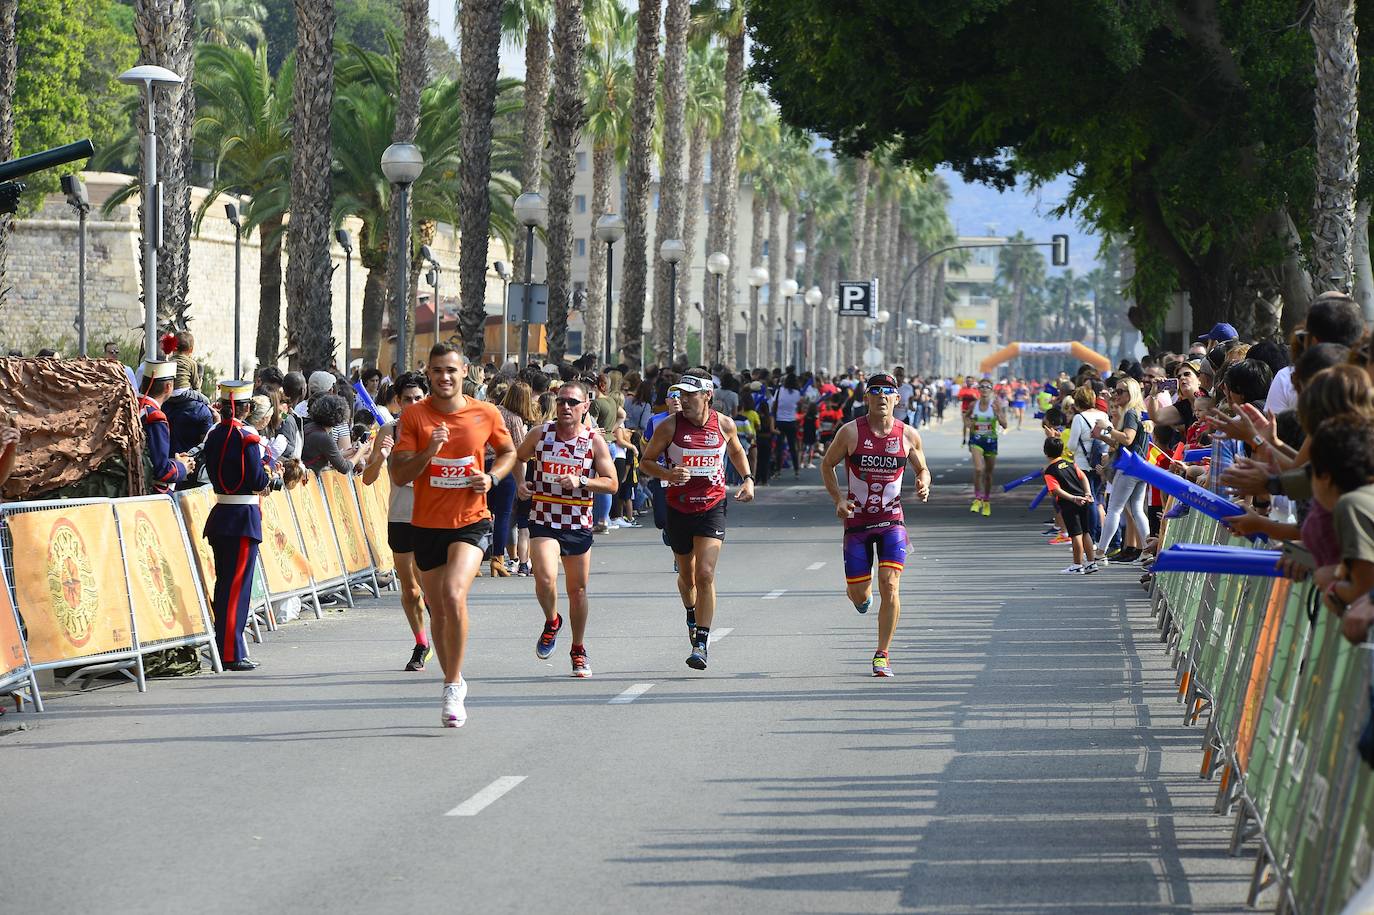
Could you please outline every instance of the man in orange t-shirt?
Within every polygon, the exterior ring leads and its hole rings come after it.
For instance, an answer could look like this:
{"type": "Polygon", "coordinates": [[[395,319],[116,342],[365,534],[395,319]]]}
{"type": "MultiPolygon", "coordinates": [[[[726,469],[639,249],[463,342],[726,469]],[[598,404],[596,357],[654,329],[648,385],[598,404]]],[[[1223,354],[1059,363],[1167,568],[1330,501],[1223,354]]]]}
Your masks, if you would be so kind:
{"type": "Polygon", "coordinates": [[[494,405],[463,396],[462,387],[468,362],[459,348],[442,342],[431,348],[427,371],[431,394],[402,412],[394,450],[389,460],[391,477],[395,485],[415,484],[412,523],[415,561],[431,616],[434,645],[445,679],[441,718],[444,727],[461,727],[466,721],[465,702],[467,686],[461,675],[467,628],[466,597],[479,567],[491,546],[492,525],[485,495],[514,467],[515,449],[505,423],[494,405]],[[484,451],[489,444],[496,454],[489,472],[484,469],[484,451]]]}

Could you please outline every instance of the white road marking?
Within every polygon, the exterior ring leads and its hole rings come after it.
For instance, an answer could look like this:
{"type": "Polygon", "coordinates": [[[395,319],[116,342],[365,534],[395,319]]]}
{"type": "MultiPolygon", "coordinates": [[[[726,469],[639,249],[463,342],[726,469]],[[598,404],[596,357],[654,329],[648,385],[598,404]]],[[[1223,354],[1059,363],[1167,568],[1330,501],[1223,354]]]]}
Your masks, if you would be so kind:
{"type": "Polygon", "coordinates": [[[765,600],[774,600],[786,593],[786,589],[779,589],[768,592],[761,598],[765,600]]]}
{"type": "Polygon", "coordinates": [[[652,688],[656,684],[650,683],[639,683],[631,686],[615,697],[609,700],[609,704],[626,704],[632,702],[652,688]]]}
{"type": "Polygon", "coordinates": [[[825,566],[827,562],[821,561],[815,562],[809,565],[806,570],[809,571],[813,571],[818,570],[825,566]]]}
{"type": "Polygon", "coordinates": [[[717,642],[733,632],[733,627],[725,627],[718,629],[712,630],[710,634],[710,643],[713,644],[717,642]]]}
{"type": "Polygon", "coordinates": [[[475,816],[526,779],[526,776],[502,776],[447,813],[446,816],[475,816]]]}

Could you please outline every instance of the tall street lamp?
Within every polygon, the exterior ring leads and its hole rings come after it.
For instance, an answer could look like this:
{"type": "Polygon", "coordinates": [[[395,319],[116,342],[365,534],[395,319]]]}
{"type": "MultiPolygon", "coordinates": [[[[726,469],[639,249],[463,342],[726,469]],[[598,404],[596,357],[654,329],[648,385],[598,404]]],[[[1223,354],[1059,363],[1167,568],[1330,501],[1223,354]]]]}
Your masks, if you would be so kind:
{"type": "Polygon", "coordinates": [[[828,369],[839,371],[834,367],[837,361],[838,345],[838,296],[832,295],[825,299],[825,308],[827,312],[826,321],[826,363],[828,369]]]}
{"type": "Polygon", "coordinates": [[[670,284],[668,304],[668,366],[672,367],[675,356],[676,287],[677,283],[677,265],[687,258],[686,244],[680,239],[665,239],[660,246],[660,257],[670,265],[670,284]]]}
{"type": "Polygon", "coordinates": [[[762,347],[759,340],[759,303],[761,287],[769,283],[769,275],[767,267],[760,265],[752,267],[748,276],[748,283],[753,288],[751,307],[755,318],[748,322],[750,346],[750,359],[757,365],[760,360],[762,347]]]}
{"type": "Polygon", "coordinates": [[[788,277],[781,282],[779,292],[784,297],[783,336],[779,350],[778,356],[784,367],[789,363],[792,349],[792,321],[791,317],[792,297],[796,295],[799,290],[799,285],[794,278],[788,277]]]}
{"type": "Polygon", "coordinates": [[[162,203],[161,190],[157,180],[157,149],[154,87],[160,85],[178,85],[184,82],[181,76],[165,68],[153,65],[133,67],[116,77],[120,83],[143,87],[146,117],[143,133],[143,147],[144,163],[141,192],[143,209],[142,246],[144,306],[145,358],[152,359],[157,353],[157,264],[162,232],[162,203]]]}
{"type": "Polygon", "coordinates": [[[384,176],[400,196],[399,237],[395,239],[396,255],[396,287],[393,292],[396,315],[397,348],[395,362],[400,373],[410,369],[406,341],[406,326],[409,309],[407,305],[409,278],[410,235],[409,220],[409,194],[411,185],[420,177],[424,166],[423,157],[418,147],[411,143],[392,143],[383,152],[380,163],[384,176]]]}
{"type": "MultiPolygon", "coordinates": [[[[708,256],[706,265],[707,271],[715,277],[715,334],[712,355],[715,361],[719,361],[722,343],[722,333],[721,324],[730,315],[730,311],[722,299],[722,278],[728,272],[730,265],[730,259],[725,253],[717,251],[708,256]]],[[[711,359],[703,358],[703,362],[709,367],[713,364],[711,359]]],[[[703,350],[706,342],[703,338],[703,350]]]]}
{"type": "Polygon", "coordinates": [[[353,247],[350,234],[347,230],[340,228],[335,231],[335,238],[345,254],[345,331],[343,345],[343,371],[345,375],[350,375],[351,353],[351,258],[353,247]]]}
{"type": "Polygon", "coordinates": [[[598,219],[594,228],[595,238],[607,245],[606,262],[606,287],[605,294],[603,352],[605,364],[612,365],[617,364],[618,348],[613,341],[612,301],[613,295],[613,246],[625,235],[625,224],[623,218],[617,214],[607,212],[598,219]]]}
{"type": "Polygon", "coordinates": [[[511,265],[503,261],[495,261],[492,267],[502,281],[503,289],[501,302],[502,314],[501,322],[502,350],[502,356],[501,367],[504,368],[509,359],[508,345],[509,341],[508,326],[506,321],[508,308],[508,291],[509,283],[513,273],[511,265]]]}
{"type": "Polygon", "coordinates": [[[824,299],[824,295],[818,286],[813,285],[804,292],[804,300],[808,308],[805,324],[808,329],[804,339],[805,346],[804,359],[806,363],[806,368],[815,371],[815,345],[816,309],[824,299]]]}
{"type": "Polygon", "coordinates": [[[532,284],[532,267],[534,246],[534,232],[536,227],[543,227],[547,221],[548,208],[546,200],[537,192],[532,191],[520,194],[514,202],[514,210],[517,220],[528,230],[525,249],[525,275],[523,288],[519,359],[519,367],[524,368],[528,355],[532,284]]]}
{"type": "Polygon", "coordinates": [[[225,203],[226,218],[235,231],[234,304],[233,363],[232,378],[238,378],[242,367],[241,354],[241,249],[243,226],[237,206],[233,203],[225,203]]]}
{"type": "Polygon", "coordinates": [[[83,181],[76,175],[64,175],[61,179],[61,186],[68,204],[76,211],[78,218],[78,306],[76,324],[78,336],[78,355],[84,359],[87,355],[86,310],[85,303],[87,219],[90,207],[87,191],[83,181]]]}

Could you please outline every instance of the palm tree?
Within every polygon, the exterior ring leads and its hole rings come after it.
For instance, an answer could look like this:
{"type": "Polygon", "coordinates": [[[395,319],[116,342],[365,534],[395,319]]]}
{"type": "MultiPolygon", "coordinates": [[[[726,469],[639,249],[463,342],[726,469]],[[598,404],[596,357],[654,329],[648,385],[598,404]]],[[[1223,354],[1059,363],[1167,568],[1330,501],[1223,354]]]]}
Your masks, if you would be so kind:
{"type": "MultiPolygon", "coordinates": [[[[359,260],[366,272],[361,327],[364,364],[376,364],[387,299],[387,272],[391,267],[389,225],[393,194],[376,164],[394,135],[399,49],[393,43],[393,53],[387,57],[351,45],[338,65],[338,95],[333,125],[335,144],[335,225],[350,215],[362,221],[358,242],[359,260]]],[[[461,119],[460,88],[457,82],[441,77],[422,89],[415,139],[426,165],[409,192],[418,232],[438,221],[450,220],[457,207],[461,119]]],[[[507,242],[516,234],[512,202],[518,187],[513,177],[522,156],[519,136],[498,134],[493,137],[491,162],[494,172],[487,189],[493,233],[507,242]]],[[[520,106],[518,81],[499,80],[495,118],[503,124],[515,116],[520,106]]]]}
{"type": "MultiPolygon", "coordinates": [[[[687,249],[687,259],[680,268],[682,277],[690,276],[696,246],[697,226],[702,209],[706,152],[721,129],[724,56],[719,51],[702,42],[697,42],[688,51],[686,87],[686,117],[689,130],[688,164],[682,236],[687,249]]],[[[713,283],[708,281],[703,288],[702,353],[714,352],[714,340],[718,319],[713,283]]],[[[685,321],[685,308],[678,311],[685,321]]],[[[686,341],[685,332],[678,338],[686,341]]]]}
{"type": "MultiPolygon", "coordinates": [[[[17,0],[0,0],[0,159],[7,160],[13,156],[15,145],[15,122],[13,102],[16,92],[17,70],[17,0]]],[[[13,218],[12,214],[2,214],[0,218],[0,309],[4,306],[9,287],[6,281],[8,244],[13,218]]]]}
{"type": "MultiPolygon", "coordinates": [[[[752,193],[751,213],[752,223],[749,270],[763,264],[763,251],[766,226],[766,179],[764,173],[770,161],[771,152],[778,130],[777,122],[765,97],[756,89],[745,94],[742,103],[741,137],[737,168],[749,177],[752,193]]],[[[760,325],[760,290],[751,285],[745,359],[751,364],[758,365],[762,360],[760,325]]],[[[720,235],[724,239],[724,228],[720,235]]]]}
{"type": "Polygon", "coordinates": [[[1315,48],[1315,208],[1313,228],[1313,276],[1318,289],[1340,288],[1349,291],[1353,277],[1353,242],[1356,187],[1359,175],[1359,143],[1357,134],[1360,63],[1356,45],[1355,0],[1316,0],[1310,29],[1315,48]]]}
{"type": "Polygon", "coordinates": [[[257,0],[196,0],[195,14],[199,43],[264,50],[266,42],[263,27],[268,14],[262,3],[257,0]]]}
{"type": "Polygon", "coordinates": [[[1019,231],[1008,240],[1009,246],[1002,249],[999,253],[997,280],[1009,293],[1011,309],[1003,324],[1001,338],[1003,343],[1017,342],[1023,338],[1026,332],[1023,321],[1026,311],[1028,291],[1044,282],[1046,273],[1044,256],[1035,248],[1029,246],[1033,240],[1019,231]]]}
{"type": "Polygon", "coordinates": [[[197,232],[207,209],[224,192],[248,198],[242,205],[245,234],[257,227],[260,240],[259,309],[255,350],[258,365],[276,365],[280,351],[283,222],[289,204],[290,144],[289,134],[295,66],[294,56],[286,59],[275,78],[269,73],[265,47],[260,45],[254,53],[239,47],[202,44],[197,51],[197,118],[193,130],[198,150],[213,162],[214,181],[193,221],[197,232]]]}
{"type": "Polygon", "coordinates": [[[656,104],[656,76],[659,58],[658,35],[661,16],[661,0],[640,0],[636,26],[636,45],[634,59],[634,89],[626,173],[623,277],[618,335],[618,348],[631,364],[644,359],[640,343],[647,288],[647,213],[650,167],[656,104]]]}
{"type": "MultiPolygon", "coordinates": [[[[592,183],[591,226],[612,209],[611,202],[612,181],[616,162],[623,161],[628,141],[628,114],[633,82],[633,68],[628,56],[634,44],[636,15],[615,2],[606,2],[592,8],[589,18],[589,41],[584,72],[587,119],[585,131],[592,144],[592,183]]],[[[589,254],[585,341],[584,350],[602,353],[605,362],[615,364],[617,353],[614,340],[603,340],[607,252],[601,243],[593,241],[589,254]]]]}
{"type": "Polygon", "coordinates": [[[712,249],[726,252],[731,258],[731,265],[722,281],[725,301],[715,303],[716,320],[724,322],[722,362],[730,362],[733,356],[732,293],[740,267],[735,256],[739,198],[742,102],[745,82],[745,0],[703,0],[694,11],[694,27],[701,32],[719,37],[724,41],[726,52],[723,76],[724,86],[720,136],[718,140],[719,154],[712,157],[712,188],[714,200],[711,217],[713,228],[708,234],[712,249]]]}
{"type": "MultiPolygon", "coordinates": [[[[419,128],[421,93],[428,81],[427,47],[429,38],[427,0],[401,0],[404,25],[404,36],[399,51],[399,62],[394,83],[397,89],[392,143],[413,143],[419,128]]],[[[416,258],[407,257],[408,275],[403,277],[396,276],[397,260],[395,256],[388,258],[387,288],[393,290],[403,282],[408,303],[414,301],[413,287],[418,278],[420,264],[416,258]]],[[[394,252],[399,244],[403,221],[409,222],[408,215],[402,212],[402,195],[393,195],[390,202],[387,229],[388,248],[394,252]]],[[[412,311],[408,306],[398,318],[405,324],[403,338],[412,346],[415,336],[411,325],[412,311]]],[[[412,352],[397,356],[398,365],[408,366],[414,363],[412,352]]],[[[352,341],[345,341],[345,371],[352,341]]]]}
{"type": "MultiPolygon", "coordinates": [[[[866,156],[854,161],[853,176],[853,204],[851,210],[851,237],[850,252],[845,267],[849,276],[864,277],[866,251],[864,247],[868,208],[868,189],[871,172],[871,163],[866,156]]],[[[840,335],[841,361],[845,362],[853,358],[851,352],[857,337],[854,329],[857,322],[851,321],[843,326],[843,331],[840,335]]]]}
{"type": "Polygon", "coordinates": [[[566,347],[566,329],[572,294],[571,270],[573,253],[572,194],[576,163],[575,155],[585,117],[582,68],[587,36],[582,0],[555,0],[555,21],[553,35],[553,87],[549,118],[551,131],[548,253],[549,318],[547,326],[549,358],[556,363],[561,361],[566,347]]]}
{"type": "MultiPolygon", "coordinates": [[[[520,169],[521,192],[536,192],[540,190],[543,170],[541,164],[545,143],[545,125],[550,84],[549,24],[552,18],[552,0],[507,0],[502,15],[502,31],[518,45],[523,45],[525,56],[525,72],[523,118],[523,154],[520,169]]],[[[517,233],[512,258],[514,274],[523,278],[525,248],[524,233],[517,233]]]]}
{"type": "MultiPolygon", "coordinates": [[[[686,62],[690,7],[689,0],[667,0],[664,24],[662,148],[660,160],[659,202],[654,238],[659,243],[667,239],[681,239],[683,232],[684,172],[686,153],[686,62]]],[[[654,252],[650,252],[654,265],[654,303],[653,326],[655,346],[661,362],[667,362],[670,312],[679,317],[679,323],[685,320],[681,289],[687,285],[687,274],[681,274],[675,295],[678,301],[670,303],[669,280],[669,265],[654,252]]],[[[685,342],[680,334],[676,339],[685,342]]]]}
{"type": "MultiPolygon", "coordinates": [[[[190,202],[190,183],[188,179],[191,157],[194,114],[194,31],[189,0],[140,0],[135,6],[134,28],[140,51],[140,62],[164,66],[183,77],[183,83],[166,87],[160,91],[159,112],[158,178],[163,208],[162,237],[156,282],[160,322],[184,326],[189,282],[190,202]]],[[[139,169],[142,173],[142,149],[140,145],[139,169]]]]}
{"type": "Polygon", "coordinates": [[[484,348],[485,302],[488,242],[491,225],[491,207],[489,193],[495,105],[499,72],[500,26],[503,0],[464,0],[460,13],[462,79],[461,90],[463,116],[460,131],[460,180],[458,209],[462,242],[459,269],[461,301],[460,331],[468,358],[480,358],[484,348]]]}
{"type": "Polygon", "coordinates": [[[330,132],[334,90],[333,32],[335,23],[334,0],[295,0],[297,24],[296,74],[293,105],[291,192],[292,209],[287,238],[287,343],[296,347],[300,366],[308,371],[332,365],[335,345],[333,338],[330,243],[332,201],[330,132]]]}

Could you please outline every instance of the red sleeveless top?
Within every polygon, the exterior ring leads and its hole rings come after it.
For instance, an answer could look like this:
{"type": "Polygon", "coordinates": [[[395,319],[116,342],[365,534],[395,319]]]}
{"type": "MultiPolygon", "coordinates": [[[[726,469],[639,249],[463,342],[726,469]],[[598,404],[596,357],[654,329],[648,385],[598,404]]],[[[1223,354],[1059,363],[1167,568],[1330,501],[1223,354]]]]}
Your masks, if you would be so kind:
{"type": "Polygon", "coordinates": [[[880,437],[871,429],[867,415],[856,419],[857,439],[855,449],[848,457],[846,465],[849,497],[857,506],[853,515],[845,524],[846,529],[857,530],[901,524],[904,518],[899,494],[908,457],[904,434],[905,424],[894,418],[890,434],[880,437]]]}
{"type": "Polygon", "coordinates": [[[668,506],[680,512],[689,513],[701,513],[720,503],[726,496],[724,457],[726,450],[726,440],[720,428],[719,414],[712,409],[704,425],[695,426],[681,413],[677,414],[673,439],[665,451],[668,468],[686,467],[692,475],[683,485],[663,484],[668,506]]]}

